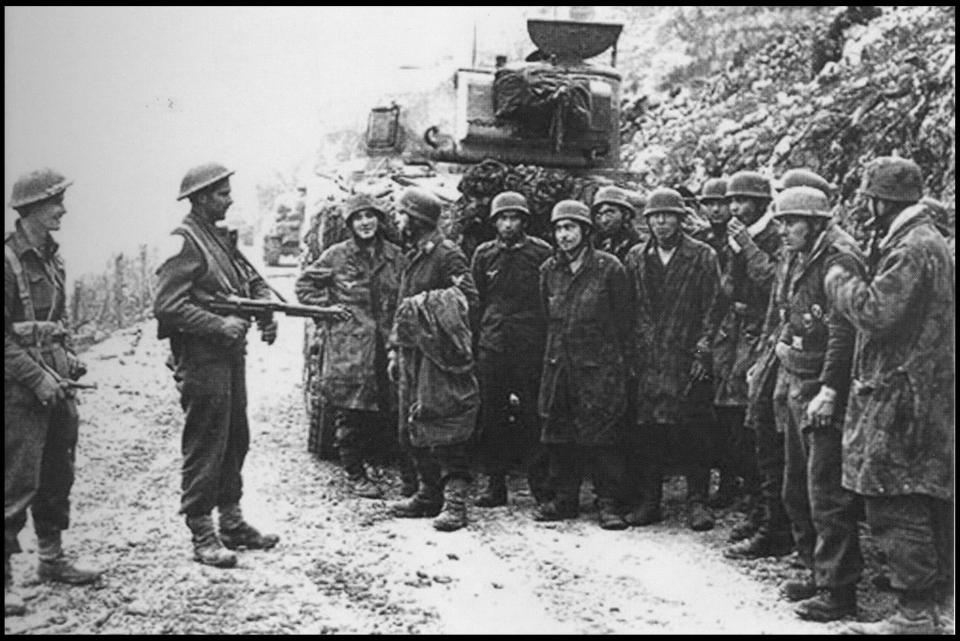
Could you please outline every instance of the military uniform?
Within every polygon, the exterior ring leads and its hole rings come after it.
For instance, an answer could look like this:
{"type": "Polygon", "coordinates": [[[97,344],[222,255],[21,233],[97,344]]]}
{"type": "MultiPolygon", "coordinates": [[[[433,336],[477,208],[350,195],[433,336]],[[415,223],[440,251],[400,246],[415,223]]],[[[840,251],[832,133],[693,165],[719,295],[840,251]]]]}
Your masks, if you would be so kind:
{"type": "Polygon", "coordinates": [[[537,405],[546,329],[546,323],[538,295],[539,267],[553,252],[547,243],[535,237],[523,236],[519,242],[509,245],[500,240],[491,240],[478,247],[472,262],[472,272],[479,296],[480,327],[478,345],[478,365],[481,392],[480,451],[487,472],[493,477],[503,478],[511,460],[523,459],[527,465],[529,485],[535,497],[542,499],[546,496],[546,459],[539,445],[540,427],[537,405]],[[511,393],[519,399],[519,406],[511,411],[511,393]]]}
{"type": "Polygon", "coordinates": [[[396,391],[387,378],[386,348],[395,315],[403,258],[399,247],[378,237],[369,248],[363,248],[352,238],[330,247],[300,275],[295,284],[296,296],[301,303],[322,306],[341,304],[353,313],[349,319],[327,323],[322,329],[326,334],[321,375],[321,389],[326,403],[334,409],[338,444],[341,460],[349,478],[355,481],[365,477],[364,458],[369,457],[377,435],[375,429],[381,416],[395,416],[397,403],[396,391]]]}
{"type": "Polygon", "coordinates": [[[69,526],[70,505],[69,494],[74,481],[75,450],[78,436],[78,417],[75,398],[69,397],[55,404],[42,405],[34,391],[49,371],[61,378],[75,378],[79,365],[70,343],[66,317],[65,269],[56,244],[48,235],[45,247],[33,247],[18,220],[15,229],[5,240],[4,292],[5,296],[5,379],[4,383],[5,479],[5,556],[22,551],[16,538],[26,523],[26,511],[30,507],[42,554],[45,541],[55,538],[69,526]]]}
{"type": "Polygon", "coordinates": [[[686,471],[689,504],[706,502],[713,451],[718,442],[711,405],[712,387],[708,381],[693,381],[690,370],[698,356],[697,345],[705,343],[711,329],[709,323],[719,287],[719,273],[715,251],[680,231],[681,237],[666,265],[660,259],[656,237],[632,250],[627,259],[627,273],[632,286],[636,309],[633,333],[633,350],[636,356],[638,412],[634,454],[635,487],[641,491],[641,503],[658,512],[662,494],[662,479],[667,461],[680,466],[686,471]]]}
{"type": "Polygon", "coordinates": [[[600,239],[596,248],[616,256],[623,264],[630,249],[640,242],[640,237],[638,233],[629,221],[625,221],[620,230],[615,235],[600,239]]]}
{"type": "Polygon", "coordinates": [[[540,268],[540,298],[547,320],[547,336],[539,398],[539,411],[542,422],[542,440],[549,448],[551,485],[555,493],[554,501],[560,512],[571,516],[577,513],[580,487],[585,468],[594,470],[594,487],[602,512],[618,510],[625,500],[623,459],[619,450],[623,443],[622,417],[626,407],[626,379],[630,345],[630,292],[623,267],[614,256],[587,246],[583,251],[579,269],[573,274],[570,264],[559,255],[551,256],[540,268]]]}
{"type": "Polygon", "coordinates": [[[189,517],[209,514],[214,507],[238,504],[242,495],[241,469],[249,446],[249,428],[246,415],[245,342],[232,343],[224,330],[224,317],[203,308],[196,300],[197,294],[215,296],[237,295],[250,298],[270,299],[270,292],[265,282],[235,258],[236,247],[226,232],[192,211],[173,233],[183,238],[182,249],[159,267],[154,313],[158,321],[158,338],[170,340],[175,377],[180,381],[181,403],[186,415],[181,449],[183,453],[181,512],[189,517]]]}
{"type": "MultiPolygon", "coordinates": [[[[438,231],[435,231],[407,253],[401,277],[398,298],[400,302],[423,292],[444,289],[455,286],[462,291],[466,299],[471,318],[475,318],[477,306],[477,292],[466,258],[461,250],[438,231]]],[[[467,445],[473,433],[474,425],[458,425],[457,430],[458,436],[450,438],[440,438],[447,443],[433,447],[417,446],[411,443],[410,418],[410,407],[404,407],[403,399],[412,395],[401,389],[400,424],[400,438],[403,445],[410,450],[415,461],[421,486],[421,497],[435,503],[440,502],[440,490],[446,482],[452,479],[465,482],[470,479],[467,445]]],[[[413,366],[416,350],[401,346],[398,352],[400,370],[408,369],[413,366]]]]}
{"type": "Polygon", "coordinates": [[[783,503],[790,520],[794,541],[804,563],[814,570],[814,582],[819,587],[836,591],[854,586],[859,579],[862,563],[858,540],[856,496],[841,486],[841,434],[843,403],[848,390],[854,331],[849,322],[833,310],[823,289],[824,276],[831,265],[841,263],[854,274],[862,271],[861,253],[854,239],[830,222],[807,255],[790,253],[785,278],[775,284],[775,305],[783,321],[775,350],[780,364],[773,398],[777,425],[785,438],[785,467],[783,487],[783,503]],[[807,408],[822,386],[836,392],[837,403],[833,424],[825,426],[809,425],[806,416],[807,408]]]}
{"type": "Polygon", "coordinates": [[[887,552],[892,587],[911,593],[922,593],[953,584],[953,524],[955,433],[955,269],[947,244],[922,205],[914,205],[897,214],[884,238],[875,237],[868,259],[869,276],[865,281],[852,272],[828,272],[826,288],[835,308],[857,328],[852,387],[844,421],[843,446],[843,486],[864,497],[868,524],[887,552]]]}

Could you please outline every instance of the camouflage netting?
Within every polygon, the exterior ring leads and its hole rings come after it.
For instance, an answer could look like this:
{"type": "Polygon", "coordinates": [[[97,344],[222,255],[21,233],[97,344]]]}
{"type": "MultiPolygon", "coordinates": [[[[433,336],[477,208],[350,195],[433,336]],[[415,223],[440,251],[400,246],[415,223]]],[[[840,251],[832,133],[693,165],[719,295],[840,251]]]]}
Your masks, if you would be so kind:
{"type": "Polygon", "coordinates": [[[697,190],[707,177],[729,175],[741,169],[757,169],[778,176],[791,167],[810,167],[840,187],[841,220],[862,237],[862,213],[854,204],[863,164],[876,156],[896,154],[914,159],[923,169],[927,194],[944,204],[936,212],[942,227],[954,234],[955,206],[955,7],[884,7],[881,15],[840,13],[824,24],[784,29],[733,67],[701,84],[676,89],[661,103],[646,95],[625,99],[623,118],[623,166],[636,173],[645,186],[684,183],[697,190]]]}

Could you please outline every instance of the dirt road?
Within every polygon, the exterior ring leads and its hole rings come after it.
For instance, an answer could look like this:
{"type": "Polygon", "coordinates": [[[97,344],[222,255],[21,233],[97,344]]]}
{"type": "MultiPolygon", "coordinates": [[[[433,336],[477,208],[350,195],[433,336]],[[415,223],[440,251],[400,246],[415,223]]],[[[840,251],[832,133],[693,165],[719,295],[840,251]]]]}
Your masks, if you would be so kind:
{"type": "MultiPolygon", "coordinates": [[[[100,583],[92,588],[40,585],[34,577],[36,542],[30,524],[20,537],[27,553],[14,557],[15,578],[28,598],[28,616],[5,619],[5,633],[647,633],[833,633],[839,626],[801,622],[777,595],[778,580],[797,574],[782,561],[729,562],[719,554],[734,515],[725,515],[715,531],[699,535],[685,528],[676,491],[668,492],[668,520],[658,526],[617,532],[600,531],[592,508],[575,521],[545,525],[531,520],[532,500],[526,493],[500,509],[472,510],[470,527],[455,533],[437,533],[426,520],[393,520],[386,515],[386,502],[348,498],[337,467],[308,455],[300,385],[302,320],[282,319],[278,343],[270,348],[253,339],[249,348],[248,381],[252,443],[245,469],[245,511],[252,522],[283,537],[277,549],[241,553],[238,568],[222,571],[192,562],[188,531],[178,515],[181,413],[172,380],[163,364],[167,347],[156,340],[153,322],[115,336],[83,354],[99,392],[84,392],[72,528],[64,536],[69,549],[107,569],[100,583]]],[[[293,280],[275,269],[273,283],[289,292],[293,280]]],[[[398,498],[396,477],[387,471],[391,498],[398,498]]]]}

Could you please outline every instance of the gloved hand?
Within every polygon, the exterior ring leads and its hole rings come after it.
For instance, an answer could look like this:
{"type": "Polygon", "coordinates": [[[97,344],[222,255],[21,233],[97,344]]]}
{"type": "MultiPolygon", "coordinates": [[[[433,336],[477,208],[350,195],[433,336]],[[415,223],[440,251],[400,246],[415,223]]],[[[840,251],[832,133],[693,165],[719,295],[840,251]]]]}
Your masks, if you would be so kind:
{"type": "Polygon", "coordinates": [[[395,384],[399,382],[399,371],[398,356],[396,350],[390,350],[388,353],[388,364],[387,371],[389,380],[395,384]]]}
{"type": "Polygon", "coordinates": [[[258,327],[260,331],[262,341],[271,346],[276,340],[278,332],[278,325],[275,319],[271,318],[265,322],[258,322],[258,327]]]}
{"type": "Polygon", "coordinates": [[[234,316],[227,316],[223,318],[224,328],[224,332],[231,343],[236,343],[242,341],[245,336],[250,324],[247,320],[234,316]]]}
{"type": "Polygon", "coordinates": [[[353,317],[353,312],[347,307],[341,304],[336,304],[331,307],[336,310],[335,315],[336,320],[340,321],[344,321],[349,319],[353,317]]]}
{"type": "Polygon", "coordinates": [[[61,402],[67,398],[67,390],[65,384],[63,385],[48,373],[44,373],[40,383],[34,388],[34,392],[41,404],[46,407],[61,402]]]}
{"type": "Polygon", "coordinates": [[[807,407],[806,414],[807,421],[811,427],[818,428],[829,427],[832,421],[835,409],[835,403],[837,392],[833,389],[823,384],[818,393],[810,402],[807,407]]]}

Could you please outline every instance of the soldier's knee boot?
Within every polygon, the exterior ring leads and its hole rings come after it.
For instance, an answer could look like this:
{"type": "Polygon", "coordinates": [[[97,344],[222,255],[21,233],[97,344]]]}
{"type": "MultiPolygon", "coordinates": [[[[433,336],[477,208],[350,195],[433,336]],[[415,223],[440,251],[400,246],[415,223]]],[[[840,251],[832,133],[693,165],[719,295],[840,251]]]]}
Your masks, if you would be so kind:
{"type": "Polygon", "coordinates": [[[232,550],[240,548],[255,549],[270,549],[277,545],[280,537],[275,534],[264,534],[244,520],[239,504],[230,504],[219,507],[220,538],[224,546],[232,550]]]}
{"type": "Polygon", "coordinates": [[[468,483],[465,479],[457,478],[448,479],[444,488],[443,496],[444,500],[441,513],[433,520],[433,527],[439,531],[454,531],[465,527],[467,523],[467,510],[466,506],[468,487],[468,483]]]}
{"type": "Polygon", "coordinates": [[[186,516],[186,523],[191,531],[194,554],[194,559],[202,564],[225,568],[234,567],[238,561],[235,554],[224,547],[214,527],[213,520],[210,514],[198,516],[186,516]]]}

